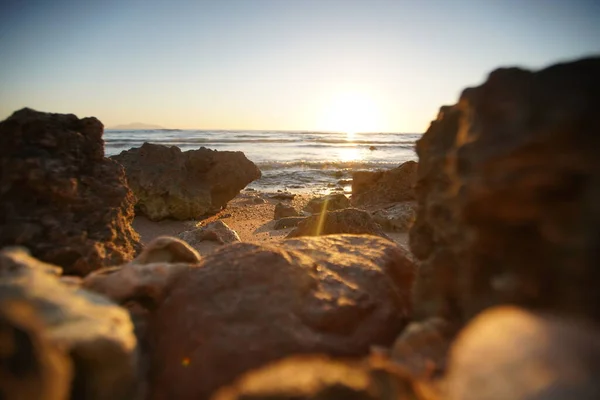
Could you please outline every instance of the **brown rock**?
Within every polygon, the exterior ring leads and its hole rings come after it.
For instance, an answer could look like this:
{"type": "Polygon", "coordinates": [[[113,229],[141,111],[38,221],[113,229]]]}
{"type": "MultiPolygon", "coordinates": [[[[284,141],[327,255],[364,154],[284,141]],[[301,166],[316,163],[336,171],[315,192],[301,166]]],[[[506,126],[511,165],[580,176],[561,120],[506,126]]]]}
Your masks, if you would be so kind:
{"type": "Polygon", "coordinates": [[[131,321],[126,311],[100,296],[80,289],[62,284],[56,274],[56,267],[47,265],[29,256],[24,248],[12,247],[0,251],[0,324],[0,360],[7,361],[0,364],[0,389],[5,398],[42,399],[66,399],[66,391],[74,399],[133,399],[137,391],[137,373],[136,342],[131,321]]]}
{"type": "Polygon", "coordinates": [[[122,167],[115,162],[104,157],[103,126],[96,118],[80,119],[73,115],[41,113],[30,109],[22,109],[0,123],[0,241],[0,247],[13,245],[26,246],[36,258],[64,267],[65,273],[83,275],[102,266],[120,264],[133,258],[140,245],[138,235],[131,227],[134,199],[132,192],[128,188],[122,167]]]}
{"type": "Polygon", "coordinates": [[[468,319],[489,306],[506,303],[582,316],[600,322],[600,290],[599,248],[600,206],[600,119],[596,116],[600,99],[600,57],[556,65],[534,73],[513,67],[493,71],[484,84],[464,91],[457,105],[440,109],[440,114],[417,144],[419,163],[417,191],[419,208],[410,236],[411,250],[421,261],[417,296],[420,314],[451,314],[454,319],[468,319]]]}
{"type": "Polygon", "coordinates": [[[97,275],[87,287],[106,293],[119,301],[137,302],[147,313],[142,343],[146,343],[149,356],[150,398],[206,398],[217,388],[232,381],[241,373],[292,354],[323,353],[335,356],[359,356],[367,354],[371,345],[389,346],[407,322],[410,314],[410,290],[414,272],[412,263],[398,246],[384,239],[369,236],[338,235],[324,237],[287,240],[276,247],[246,243],[237,243],[225,246],[205,257],[197,266],[182,264],[150,264],[145,267],[131,264],[105,276],[97,275]],[[131,269],[137,270],[137,282],[131,269]]]}
{"type": "Polygon", "coordinates": [[[397,232],[407,232],[413,224],[416,213],[416,203],[412,202],[405,202],[401,203],[397,203],[387,207],[375,210],[371,214],[375,222],[381,226],[385,230],[397,232]]]}
{"type": "Polygon", "coordinates": [[[203,241],[213,241],[222,244],[238,242],[240,241],[239,235],[224,222],[220,220],[216,220],[197,229],[183,232],[179,235],[179,238],[190,244],[193,248],[203,241]]]}
{"type": "Polygon", "coordinates": [[[397,202],[411,201],[415,199],[414,188],[417,177],[417,163],[413,161],[407,161],[396,168],[384,171],[368,172],[370,171],[359,171],[352,174],[352,203],[360,206],[397,202]]]}
{"type": "Polygon", "coordinates": [[[288,234],[288,238],[303,236],[315,236],[344,233],[355,234],[365,234],[374,235],[389,239],[378,224],[375,222],[368,212],[351,208],[341,210],[328,212],[311,216],[306,218],[298,224],[297,228],[288,234]]]}
{"type": "Polygon", "coordinates": [[[170,147],[145,143],[139,148],[134,148],[112,157],[125,167],[128,181],[137,198],[136,210],[153,220],[161,220],[167,218],[182,220],[194,219],[206,214],[218,212],[248,184],[261,176],[260,170],[240,152],[220,151],[211,150],[203,147],[197,150],[182,151],[175,146],[170,147]]]}
{"type": "Polygon", "coordinates": [[[274,210],[274,219],[277,220],[287,217],[295,217],[299,215],[298,213],[292,205],[288,205],[281,203],[277,203],[274,210]]]}
{"type": "Polygon", "coordinates": [[[448,391],[447,398],[451,400],[523,400],[600,399],[600,383],[597,378],[600,374],[600,331],[574,320],[547,315],[535,314],[513,307],[498,307],[486,311],[474,319],[460,334],[452,349],[446,386],[448,391]]]}
{"type": "Polygon", "coordinates": [[[218,391],[211,400],[284,400],[288,399],[301,400],[400,400],[417,399],[418,391],[414,383],[399,371],[389,364],[369,360],[361,361],[337,360],[320,355],[290,357],[245,374],[232,385],[218,391]]]}
{"type": "Polygon", "coordinates": [[[320,213],[323,211],[332,211],[344,209],[350,207],[350,202],[344,194],[336,193],[337,194],[332,194],[318,198],[311,199],[305,206],[304,210],[316,214],[320,213]]]}

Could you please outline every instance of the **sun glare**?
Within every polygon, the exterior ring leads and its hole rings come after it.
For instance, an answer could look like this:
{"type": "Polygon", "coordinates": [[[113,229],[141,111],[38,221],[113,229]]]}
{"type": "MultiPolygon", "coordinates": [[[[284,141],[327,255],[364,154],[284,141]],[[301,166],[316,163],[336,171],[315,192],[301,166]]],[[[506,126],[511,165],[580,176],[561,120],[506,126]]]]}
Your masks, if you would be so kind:
{"type": "Polygon", "coordinates": [[[378,131],[381,124],[381,117],[379,108],[373,98],[364,93],[353,91],[351,92],[342,92],[332,98],[330,103],[324,107],[324,119],[323,124],[327,130],[346,133],[348,140],[352,140],[357,132],[361,132],[378,131]]]}

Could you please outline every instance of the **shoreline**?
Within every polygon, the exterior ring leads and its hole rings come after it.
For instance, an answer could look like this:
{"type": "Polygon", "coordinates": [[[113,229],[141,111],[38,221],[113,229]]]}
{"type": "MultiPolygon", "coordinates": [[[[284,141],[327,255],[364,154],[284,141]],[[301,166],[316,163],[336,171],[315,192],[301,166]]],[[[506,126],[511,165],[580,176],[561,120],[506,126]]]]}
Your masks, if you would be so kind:
{"type": "MultiPolygon", "coordinates": [[[[218,220],[222,221],[239,235],[242,242],[259,243],[280,243],[295,228],[275,229],[274,208],[280,202],[291,205],[297,210],[302,210],[310,200],[322,194],[290,192],[296,195],[293,200],[281,200],[270,197],[277,192],[265,192],[254,190],[244,190],[228,203],[226,207],[217,213],[200,219],[178,221],[180,220],[167,219],[160,221],[153,221],[142,215],[136,215],[132,224],[133,229],[140,235],[141,242],[145,245],[158,236],[172,236],[176,237],[183,232],[199,228],[218,220]]],[[[408,233],[402,233],[385,230],[386,234],[397,244],[408,250],[408,233]]]]}

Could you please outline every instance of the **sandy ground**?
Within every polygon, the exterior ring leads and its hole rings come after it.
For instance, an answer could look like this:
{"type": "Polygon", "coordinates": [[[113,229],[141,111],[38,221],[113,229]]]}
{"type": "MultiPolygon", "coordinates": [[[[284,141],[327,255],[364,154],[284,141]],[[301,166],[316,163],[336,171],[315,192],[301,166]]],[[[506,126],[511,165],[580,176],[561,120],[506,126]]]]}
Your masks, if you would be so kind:
{"type": "MultiPolygon", "coordinates": [[[[289,228],[275,231],[273,218],[275,205],[279,202],[291,204],[298,210],[302,209],[310,199],[315,196],[308,194],[297,194],[293,200],[282,200],[271,197],[278,193],[265,193],[250,191],[244,191],[230,202],[225,209],[214,215],[202,220],[192,221],[182,221],[166,220],[158,222],[153,222],[142,216],[135,217],[133,227],[139,234],[144,245],[156,237],[165,235],[170,236],[176,236],[180,233],[205,225],[213,221],[220,219],[237,232],[242,241],[260,243],[281,241],[294,228],[289,228]]],[[[401,233],[386,232],[394,241],[403,247],[408,248],[408,234],[401,233]]]]}

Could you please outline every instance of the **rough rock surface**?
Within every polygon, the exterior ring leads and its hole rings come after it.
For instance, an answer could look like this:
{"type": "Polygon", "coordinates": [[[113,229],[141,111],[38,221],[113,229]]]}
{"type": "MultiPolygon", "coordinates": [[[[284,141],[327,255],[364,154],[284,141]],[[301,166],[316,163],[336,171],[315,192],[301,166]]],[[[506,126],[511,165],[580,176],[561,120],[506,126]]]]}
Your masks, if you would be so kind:
{"type": "Polygon", "coordinates": [[[136,342],[131,321],[126,311],[101,296],[62,284],[59,280],[60,268],[43,263],[31,257],[24,248],[11,247],[0,250],[0,350],[0,392],[3,398],[44,399],[64,399],[67,392],[74,399],[132,399],[137,391],[137,360],[135,350],[136,342]]]}
{"type": "Polygon", "coordinates": [[[417,391],[412,381],[388,364],[374,360],[357,361],[339,360],[317,355],[290,357],[245,374],[232,385],[218,391],[211,400],[290,400],[393,400],[417,399],[417,391]]]}
{"type": "Polygon", "coordinates": [[[387,207],[378,209],[372,212],[371,214],[375,222],[379,224],[383,229],[396,232],[408,232],[414,221],[416,214],[416,204],[413,202],[404,202],[402,203],[397,203],[387,207]]]}
{"type": "Polygon", "coordinates": [[[206,398],[217,388],[232,381],[242,373],[292,354],[323,353],[334,356],[359,356],[368,354],[371,345],[388,346],[407,323],[410,313],[411,285],[415,268],[403,250],[391,242],[377,237],[354,235],[333,235],[324,237],[286,240],[276,247],[246,243],[236,243],[225,246],[205,257],[197,265],[152,263],[145,266],[133,263],[109,274],[96,276],[85,285],[119,301],[138,302],[144,316],[144,336],[141,340],[150,355],[148,377],[150,398],[206,398]]]}
{"type": "Polygon", "coordinates": [[[581,316],[600,321],[600,268],[600,233],[600,120],[597,113],[600,100],[600,57],[555,65],[537,72],[513,68],[495,70],[481,86],[464,90],[457,105],[442,108],[437,119],[417,143],[419,159],[417,194],[419,206],[415,223],[410,233],[410,246],[415,256],[421,260],[416,292],[419,316],[442,314],[464,321],[489,306],[505,303],[581,316]]]}
{"type": "Polygon", "coordinates": [[[600,374],[600,332],[577,321],[558,317],[531,313],[514,307],[498,307],[486,311],[475,318],[460,334],[452,349],[447,380],[448,400],[523,400],[600,399],[600,383],[597,378],[600,374]]]}
{"type": "Polygon", "coordinates": [[[206,214],[217,212],[239,193],[246,185],[261,177],[260,170],[240,152],[218,151],[203,148],[182,152],[177,146],[170,147],[145,143],[139,148],[134,148],[112,157],[125,167],[128,181],[137,198],[136,210],[154,221],[169,218],[184,220],[194,219],[206,214]]]}
{"type": "Polygon", "coordinates": [[[193,247],[203,241],[214,241],[222,244],[238,242],[240,241],[239,235],[224,222],[220,220],[216,220],[206,225],[194,230],[182,232],[179,236],[179,238],[187,242],[193,247]]]}
{"type": "Polygon", "coordinates": [[[132,228],[134,197],[127,185],[123,168],[117,163],[104,157],[103,126],[96,118],[79,119],[74,115],[44,113],[22,108],[0,124],[0,247],[13,245],[26,246],[36,258],[64,267],[64,273],[82,275],[103,266],[120,264],[133,258],[140,245],[138,235],[132,228]]]}
{"type": "Polygon", "coordinates": [[[382,229],[373,219],[367,211],[350,208],[336,211],[331,211],[311,216],[306,218],[298,224],[298,227],[288,234],[288,238],[303,236],[315,236],[346,233],[351,234],[366,234],[379,236],[389,239],[382,229]]]}
{"type": "Polygon", "coordinates": [[[287,217],[295,217],[299,215],[295,208],[291,205],[289,205],[281,203],[277,203],[274,210],[274,219],[277,220],[287,217]]]}
{"type": "Polygon", "coordinates": [[[359,171],[352,174],[352,203],[361,206],[385,203],[411,201],[415,199],[414,186],[417,179],[417,163],[413,161],[408,161],[397,167],[389,170],[372,172],[368,171],[359,171]]]}
{"type": "Polygon", "coordinates": [[[338,193],[317,198],[311,199],[306,205],[304,209],[305,210],[314,214],[318,214],[325,210],[326,211],[332,211],[344,209],[350,207],[350,202],[344,194],[338,193]]]}

